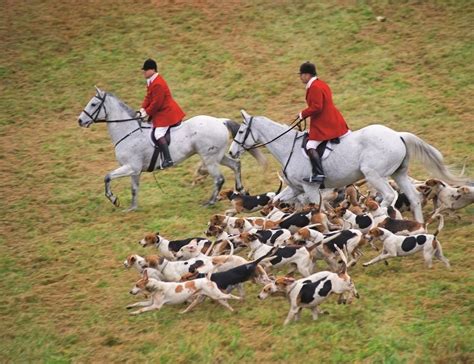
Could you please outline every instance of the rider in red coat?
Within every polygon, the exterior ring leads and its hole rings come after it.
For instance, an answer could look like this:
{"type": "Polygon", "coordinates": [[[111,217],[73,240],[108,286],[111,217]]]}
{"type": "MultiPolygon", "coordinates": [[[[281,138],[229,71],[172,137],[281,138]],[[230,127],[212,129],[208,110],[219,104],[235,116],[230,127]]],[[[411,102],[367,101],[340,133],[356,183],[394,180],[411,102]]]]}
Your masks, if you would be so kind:
{"type": "Polygon", "coordinates": [[[151,135],[152,142],[156,141],[164,156],[164,160],[162,164],[162,169],[173,165],[166,140],[165,135],[169,127],[182,121],[185,114],[173,98],[166,82],[161,75],[158,74],[156,61],[149,59],[144,62],[143,69],[144,76],[147,81],[147,93],[142,104],[142,107],[139,112],[141,117],[145,118],[149,117],[153,124],[151,135]]]}
{"type": "Polygon", "coordinates": [[[305,62],[300,67],[300,79],[306,86],[306,100],[308,107],[299,113],[299,119],[302,120],[310,116],[309,140],[306,147],[312,166],[312,177],[302,179],[310,183],[322,183],[325,177],[320,159],[316,149],[321,142],[339,137],[349,132],[349,129],[343,117],[334,104],[332,98],[332,93],[328,85],[317,77],[315,65],[309,62],[305,62]]]}

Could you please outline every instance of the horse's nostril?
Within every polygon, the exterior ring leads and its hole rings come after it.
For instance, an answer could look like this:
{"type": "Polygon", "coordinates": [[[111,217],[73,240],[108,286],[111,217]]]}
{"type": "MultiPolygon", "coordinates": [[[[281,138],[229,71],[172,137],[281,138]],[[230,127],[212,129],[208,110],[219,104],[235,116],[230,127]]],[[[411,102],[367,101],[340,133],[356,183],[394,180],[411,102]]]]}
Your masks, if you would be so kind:
{"type": "Polygon", "coordinates": [[[80,126],[82,122],[81,118],[78,118],[78,123],[80,126]]]}

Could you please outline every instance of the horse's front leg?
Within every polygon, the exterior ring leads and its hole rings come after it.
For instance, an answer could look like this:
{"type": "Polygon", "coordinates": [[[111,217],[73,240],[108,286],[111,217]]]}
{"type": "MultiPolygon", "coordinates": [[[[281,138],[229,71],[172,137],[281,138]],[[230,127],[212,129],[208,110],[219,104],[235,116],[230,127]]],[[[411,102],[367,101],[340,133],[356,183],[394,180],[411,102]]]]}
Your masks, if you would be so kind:
{"type": "Polygon", "coordinates": [[[231,158],[226,155],[225,154],[220,163],[220,164],[228,167],[233,170],[235,179],[235,190],[239,192],[245,192],[242,182],[241,177],[241,164],[240,160],[236,160],[231,158]]]}
{"type": "Polygon", "coordinates": [[[211,176],[212,175],[214,179],[214,189],[210,199],[206,204],[207,205],[213,205],[217,202],[217,197],[225,181],[224,177],[220,171],[216,162],[215,164],[207,165],[208,170],[211,176]]]}
{"type": "Polygon", "coordinates": [[[141,174],[134,174],[132,175],[131,176],[131,189],[132,199],[131,206],[125,211],[132,211],[137,209],[138,207],[138,195],[140,183],[140,178],[141,174]]]}
{"type": "Polygon", "coordinates": [[[124,165],[107,174],[104,179],[105,187],[105,196],[112,202],[114,206],[119,207],[120,203],[118,197],[113,194],[111,188],[111,181],[114,179],[134,175],[135,171],[128,165],[124,165]]]}

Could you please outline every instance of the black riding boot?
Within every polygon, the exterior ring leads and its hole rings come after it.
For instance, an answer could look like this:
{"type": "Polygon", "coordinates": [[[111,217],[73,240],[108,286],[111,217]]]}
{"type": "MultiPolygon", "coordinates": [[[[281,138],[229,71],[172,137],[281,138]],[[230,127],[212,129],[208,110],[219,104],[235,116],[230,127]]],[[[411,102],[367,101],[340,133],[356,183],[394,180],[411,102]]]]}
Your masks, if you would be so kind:
{"type": "Polygon", "coordinates": [[[168,145],[164,136],[157,140],[157,143],[163,154],[164,159],[162,162],[162,168],[165,169],[165,168],[173,166],[173,162],[170,155],[168,145]]]}
{"type": "Polygon", "coordinates": [[[303,181],[311,183],[321,183],[323,182],[325,177],[322,166],[321,160],[318,154],[316,149],[312,148],[307,150],[308,155],[309,155],[312,167],[312,176],[308,178],[303,178],[303,181]]]}

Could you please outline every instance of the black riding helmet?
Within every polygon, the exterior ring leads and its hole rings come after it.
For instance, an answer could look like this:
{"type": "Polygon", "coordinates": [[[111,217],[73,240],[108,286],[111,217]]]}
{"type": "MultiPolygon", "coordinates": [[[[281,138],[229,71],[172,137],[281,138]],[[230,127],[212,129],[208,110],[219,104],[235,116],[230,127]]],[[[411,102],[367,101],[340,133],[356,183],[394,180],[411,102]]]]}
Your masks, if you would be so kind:
{"type": "Polygon", "coordinates": [[[156,71],[157,71],[157,63],[152,59],[147,59],[144,63],[142,69],[143,70],[145,71],[146,70],[152,69],[156,71]]]}
{"type": "Polygon", "coordinates": [[[299,74],[311,74],[312,76],[316,76],[316,66],[312,63],[308,61],[302,64],[301,63],[299,74]]]}

